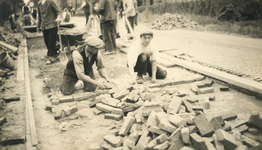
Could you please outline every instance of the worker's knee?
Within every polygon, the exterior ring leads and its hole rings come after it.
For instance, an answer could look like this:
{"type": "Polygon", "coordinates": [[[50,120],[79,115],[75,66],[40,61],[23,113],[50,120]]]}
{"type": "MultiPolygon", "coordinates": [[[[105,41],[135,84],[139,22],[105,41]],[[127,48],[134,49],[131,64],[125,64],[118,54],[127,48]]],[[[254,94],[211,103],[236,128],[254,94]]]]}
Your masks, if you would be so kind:
{"type": "Polygon", "coordinates": [[[156,78],[159,79],[165,79],[167,75],[167,71],[166,70],[162,70],[158,72],[157,71],[156,78]]]}
{"type": "Polygon", "coordinates": [[[63,86],[63,83],[60,87],[60,89],[61,93],[65,95],[69,95],[73,94],[75,90],[74,85],[73,87],[63,86]]]}
{"type": "Polygon", "coordinates": [[[143,53],[142,53],[138,56],[138,60],[140,60],[140,62],[146,62],[147,60],[147,55],[143,53]]]}

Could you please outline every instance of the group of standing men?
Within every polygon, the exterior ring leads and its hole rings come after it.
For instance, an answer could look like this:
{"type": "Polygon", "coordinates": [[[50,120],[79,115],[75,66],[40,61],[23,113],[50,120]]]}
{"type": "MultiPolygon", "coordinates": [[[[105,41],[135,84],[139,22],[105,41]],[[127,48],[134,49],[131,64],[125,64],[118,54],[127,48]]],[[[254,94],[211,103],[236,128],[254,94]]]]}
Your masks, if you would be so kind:
{"type": "MultiPolygon", "coordinates": [[[[75,89],[75,85],[79,79],[84,82],[84,91],[93,91],[98,87],[101,89],[105,89],[110,88],[113,83],[108,77],[102,59],[101,54],[99,50],[103,48],[107,51],[116,51],[116,32],[117,10],[122,7],[121,13],[128,18],[132,27],[134,27],[136,13],[133,0],[125,0],[118,2],[114,0],[99,0],[98,4],[94,8],[95,11],[100,14],[100,18],[103,41],[99,38],[95,36],[90,36],[86,38],[85,45],[78,48],[72,52],[72,56],[69,60],[64,71],[63,80],[60,89],[65,96],[73,93],[75,89]],[[105,79],[106,82],[101,82],[97,81],[96,82],[92,67],[95,63],[100,76],[105,79]]],[[[131,84],[143,83],[143,75],[147,74],[151,77],[151,81],[155,84],[156,79],[164,79],[168,75],[166,71],[157,66],[157,62],[158,52],[154,45],[151,42],[154,33],[150,31],[146,31],[140,34],[141,40],[136,42],[131,46],[127,55],[128,63],[127,65],[129,69],[131,77],[131,84]],[[137,72],[137,77],[135,77],[135,72],[137,72]]],[[[53,0],[40,0],[38,4],[39,21],[38,22],[38,31],[40,28],[43,32],[44,40],[48,50],[47,54],[48,58],[47,63],[52,63],[57,56],[57,53],[55,45],[57,34],[57,22],[62,21],[61,13],[53,0]]]]}

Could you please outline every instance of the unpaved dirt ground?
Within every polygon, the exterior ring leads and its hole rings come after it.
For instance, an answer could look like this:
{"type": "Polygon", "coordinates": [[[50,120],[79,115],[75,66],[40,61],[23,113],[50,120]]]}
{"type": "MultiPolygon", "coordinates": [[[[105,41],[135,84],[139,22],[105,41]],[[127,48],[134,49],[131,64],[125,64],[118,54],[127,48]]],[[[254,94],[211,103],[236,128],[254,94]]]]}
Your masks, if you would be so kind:
{"type": "MultiPolygon", "coordinates": [[[[73,102],[56,105],[54,106],[58,109],[63,107],[76,105],[78,108],[78,112],[68,117],[56,120],[51,112],[45,110],[45,105],[50,105],[51,103],[48,97],[48,93],[54,93],[59,95],[59,87],[61,83],[64,67],[61,63],[57,62],[51,65],[45,65],[46,55],[47,50],[45,46],[42,38],[37,38],[27,40],[29,54],[31,86],[35,117],[38,140],[40,140],[36,149],[43,150],[53,149],[56,150],[84,150],[89,149],[90,144],[93,142],[99,142],[103,143],[103,137],[109,133],[115,131],[111,128],[117,128],[122,125],[122,120],[120,121],[105,120],[103,114],[96,117],[93,113],[94,108],[89,108],[90,101],[73,102]],[[62,123],[66,124],[67,130],[62,132],[59,127],[62,123]]],[[[244,119],[248,118],[253,111],[262,113],[262,101],[257,100],[251,95],[247,95],[233,89],[227,92],[223,92],[219,91],[219,87],[224,83],[214,80],[215,82],[213,86],[215,88],[215,92],[210,94],[200,94],[199,97],[215,95],[216,99],[215,101],[211,102],[211,109],[205,111],[209,116],[221,114],[227,112],[233,112],[238,114],[238,118],[231,123],[233,124],[244,119]]],[[[114,55],[105,55],[102,50],[104,61],[109,77],[117,83],[119,90],[127,86],[128,86],[129,80],[128,70],[126,66],[126,55],[119,52],[114,55]]],[[[174,42],[172,34],[173,31],[164,31],[169,32],[168,36],[165,34],[161,35],[160,31],[156,31],[157,38],[154,38],[152,42],[157,42],[159,49],[172,48],[178,48],[183,46],[187,43],[178,39],[174,42]]],[[[177,79],[187,78],[195,75],[196,74],[180,67],[175,67],[173,68],[166,68],[168,75],[167,79],[157,82],[162,82],[177,79]]],[[[190,95],[195,95],[190,89],[189,83],[175,86],[179,89],[186,91],[190,95]]],[[[148,27],[143,24],[136,28],[137,34],[147,28],[148,27]]],[[[200,49],[204,46],[201,43],[194,42],[194,50],[200,49]]],[[[224,49],[230,49],[231,47],[230,43],[223,46],[224,49]]],[[[84,18],[76,18],[77,21],[84,21],[84,18]]],[[[190,31],[185,31],[184,34],[190,34],[190,31]]],[[[96,72],[96,77],[100,80],[98,73],[96,72]]],[[[20,104],[12,107],[20,108],[20,104]]],[[[79,90],[76,94],[83,91],[79,90]]],[[[148,80],[145,84],[149,84],[148,80]]],[[[138,34],[136,39],[139,39],[138,34]]],[[[165,87],[163,90],[170,87],[165,87]]]]}

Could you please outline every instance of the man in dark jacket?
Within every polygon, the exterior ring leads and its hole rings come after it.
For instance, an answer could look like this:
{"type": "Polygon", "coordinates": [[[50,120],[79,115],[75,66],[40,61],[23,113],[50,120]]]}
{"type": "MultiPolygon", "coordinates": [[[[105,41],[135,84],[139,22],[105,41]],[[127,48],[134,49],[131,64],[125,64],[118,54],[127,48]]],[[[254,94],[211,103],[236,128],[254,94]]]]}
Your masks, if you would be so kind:
{"type": "Polygon", "coordinates": [[[64,74],[62,83],[60,87],[61,92],[65,95],[68,95],[73,93],[75,89],[75,84],[76,84],[78,80],[80,80],[84,82],[84,90],[87,91],[94,91],[98,87],[101,89],[106,89],[110,88],[110,84],[108,83],[112,83],[114,84],[108,77],[104,66],[102,60],[101,54],[99,50],[100,49],[104,47],[103,41],[101,40],[97,37],[93,36],[89,36],[86,40],[86,45],[83,46],[73,51],[72,56],[72,58],[68,61],[64,74]],[[92,67],[94,63],[96,63],[97,69],[101,77],[105,79],[107,83],[103,83],[95,80],[94,72],[93,71],[92,67]]]}
{"type": "Polygon", "coordinates": [[[116,52],[116,33],[115,20],[117,19],[116,16],[116,6],[115,0],[100,0],[98,5],[95,9],[96,11],[100,13],[101,17],[100,21],[101,23],[102,37],[105,44],[105,50],[108,52],[116,52]]]}
{"type": "Polygon", "coordinates": [[[52,0],[40,0],[38,4],[38,15],[39,13],[37,29],[38,33],[41,29],[43,32],[44,40],[47,48],[48,50],[47,54],[48,58],[46,62],[46,64],[50,64],[56,61],[58,53],[57,52],[56,47],[57,35],[58,27],[57,29],[58,22],[62,21],[62,15],[56,3],[52,0]]]}

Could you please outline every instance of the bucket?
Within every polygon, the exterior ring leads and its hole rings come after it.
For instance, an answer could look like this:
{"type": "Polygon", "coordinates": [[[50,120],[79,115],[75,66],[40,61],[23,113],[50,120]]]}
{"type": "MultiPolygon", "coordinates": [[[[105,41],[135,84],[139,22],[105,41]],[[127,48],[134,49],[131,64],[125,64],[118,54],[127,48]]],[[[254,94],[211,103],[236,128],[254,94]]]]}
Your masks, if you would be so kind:
{"type": "Polygon", "coordinates": [[[15,64],[13,60],[9,55],[9,54],[5,52],[6,53],[1,53],[0,56],[0,66],[7,68],[11,70],[14,70],[15,66],[15,64]]]}

